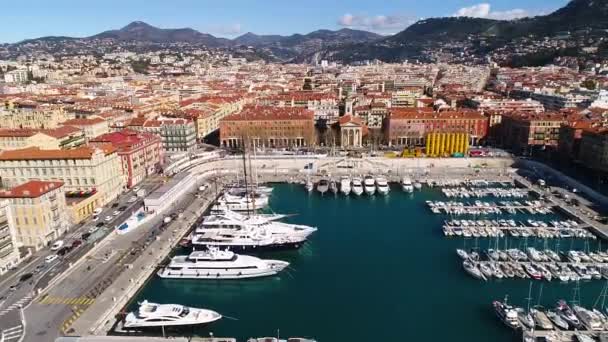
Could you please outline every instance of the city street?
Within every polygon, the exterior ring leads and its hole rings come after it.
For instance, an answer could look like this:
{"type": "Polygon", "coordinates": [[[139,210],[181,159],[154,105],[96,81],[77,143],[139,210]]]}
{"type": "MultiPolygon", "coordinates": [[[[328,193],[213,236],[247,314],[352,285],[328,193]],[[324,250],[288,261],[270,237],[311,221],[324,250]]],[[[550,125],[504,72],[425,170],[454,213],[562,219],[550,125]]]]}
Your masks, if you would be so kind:
{"type": "MultiPolygon", "coordinates": [[[[114,207],[110,204],[106,205],[99,215],[100,219],[94,222],[91,218],[81,224],[61,238],[67,246],[73,241],[81,239],[82,234],[87,232],[105,217],[112,214],[116,209],[125,206],[125,210],[108,222],[84,243],[66,255],[58,258],[49,264],[45,260],[46,256],[56,253],[47,248],[34,253],[26,262],[25,266],[4,275],[0,280],[0,303],[0,330],[12,332],[8,337],[18,339],[21,334],[16,334],[17,329],[7,330],[22,325],[19,307],[26,307],[36,295],[36,289],[43,289],[59,275],[66,271],[69,267],[94,247],[93,237],[97,238],[96,244],[110,233],[116,224],[123,221],[134,211],[143,205],[143,200],[139,197],[136,202],[129,203],[129,199],[136,194],[132,191],[128,191],[114,201],[114,207]],[[20,277],[32,273],[32,277],[24,281],[20,281],[20,277]]],[[[158,175],[147,179],[140,184],[140,188],[145,189],[147,194],[161,185],[164,179],[158,175]]],[[[80,278],[74,282],[79,283],[80,278]]]]}
{"type": "MultiPolygon", "coordinates": [[[[55,283],[39,297],[25,308],[24,312],[27,322],[24,341],[38,342],[42,340],[49,341],[60,335],[69,331],[70,324],[89,306],[94,303],[95,299],[136,259],[141,255],[141,251],[154,240],[163,224],[163,217],[159,216],[135,230],[124,235],[112,234],[104,240],[104,245],[73,268],[55,283]]],[[[178,203],[171,208],[173,213],[187,208],[195,198],[194,193],[185,197],[178,203]]],[[[172,222],[179,224],[179,219],[172,222]]]]}

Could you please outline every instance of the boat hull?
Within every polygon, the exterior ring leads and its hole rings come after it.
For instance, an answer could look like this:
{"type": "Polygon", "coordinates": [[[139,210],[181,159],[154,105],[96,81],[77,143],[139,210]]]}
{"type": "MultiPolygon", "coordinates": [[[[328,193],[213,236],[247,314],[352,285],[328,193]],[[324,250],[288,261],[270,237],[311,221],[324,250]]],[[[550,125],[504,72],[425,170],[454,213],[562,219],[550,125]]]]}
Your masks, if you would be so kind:
{"type": "Polygon", "coordinates": [[[234,252],[245,252],[268,251],[293,250],[298,249],[304,245],[306,241],[299,241],[297,242],[279,243],[264,245],[241,245],[225,244],[210,242],[203,242],[193,243],[194,248],[200,247],[198,248],[216,247],[222,249],[222,250],[227,249],[234,252]]]}
{"type": "Polygon", "coordinates": [[[246,279],[259,278],[273,276],[277,274],[285,268],[277,269],[248,273],[239,272],[238,270],[232,270],[228,269],[228,271],[223,270],[219,271],[215,270],[207,271],[203,271],[196,273],[189,272],[185,273],[178,271],[168,271],[164,269],[160,270],[157,274],[160,278],[169,279],[189,279],[212,280],[227,280],[246,279]]]}

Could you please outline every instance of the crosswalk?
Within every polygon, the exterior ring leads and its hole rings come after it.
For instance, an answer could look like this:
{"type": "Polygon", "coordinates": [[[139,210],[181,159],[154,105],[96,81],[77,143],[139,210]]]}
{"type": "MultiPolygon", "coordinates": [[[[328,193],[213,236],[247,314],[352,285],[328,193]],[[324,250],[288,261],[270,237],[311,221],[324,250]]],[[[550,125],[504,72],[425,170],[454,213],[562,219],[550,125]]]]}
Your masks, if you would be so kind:
{"type": "Polygon", "coordinates": [[[38,303],[44,305],[85,305],[87,306],[93,304],[96,299],[84,296],[69,298],[65,297],[47,296],[38,301],[38,303]]]}
{"type": "Polygon", "coordinates": [[[23,333],[23,326],[21,325],[17,325],[19,326],[12,327],[1,331],[0,336],[0,341],[7,341],[16,340],[20,338],[23,333]]]}
{"type": "Polygon", "coordinates": [[[4,309],[0,311],[0,317],[1,317],[14,310],[20,308],[18,307],[23,307],[32,299],[33,295],[30,294],[22,298],[18,301],[4,309]]]}

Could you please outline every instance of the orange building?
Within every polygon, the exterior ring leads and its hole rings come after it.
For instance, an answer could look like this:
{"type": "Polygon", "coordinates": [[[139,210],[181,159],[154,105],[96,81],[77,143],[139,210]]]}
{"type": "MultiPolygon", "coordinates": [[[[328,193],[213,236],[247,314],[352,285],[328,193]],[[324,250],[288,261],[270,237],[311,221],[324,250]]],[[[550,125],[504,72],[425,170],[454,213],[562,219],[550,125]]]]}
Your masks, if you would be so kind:
{"type": "Polygon", "coordinates": [[[222,146],[232,148],[243,147],[243,139],[249,141],[252,146],[261,147],[298,147],[315,145],[314,112],[303,108],[293,107],[247,106],[239,113],[227,116],[220,121],[220,141],[222,146]]]}

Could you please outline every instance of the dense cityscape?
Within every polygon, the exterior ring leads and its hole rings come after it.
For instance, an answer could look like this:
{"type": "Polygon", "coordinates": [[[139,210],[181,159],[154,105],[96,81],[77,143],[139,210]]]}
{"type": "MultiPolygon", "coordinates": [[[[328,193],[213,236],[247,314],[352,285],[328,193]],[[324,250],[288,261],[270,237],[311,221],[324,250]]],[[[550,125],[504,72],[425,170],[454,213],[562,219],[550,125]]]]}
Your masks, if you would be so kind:
{"type": "Polygon", "coordinates": [[[299,342],[421,340],[428,330],[432,340],[479,341],[608,341],[608,251],[601,246],[608,238],[608,59],[606,49],[608,6],[605,1],[575,0],[549,14],[510,19],[464,16],[420,19],[393,36],[364,31],[353,25],[291,36],[244,34],[229,40],[190,29],[161,29],[141,21],[86,37],[49,36],[0,45],[0,342],[99,341],[299,342]]]}

